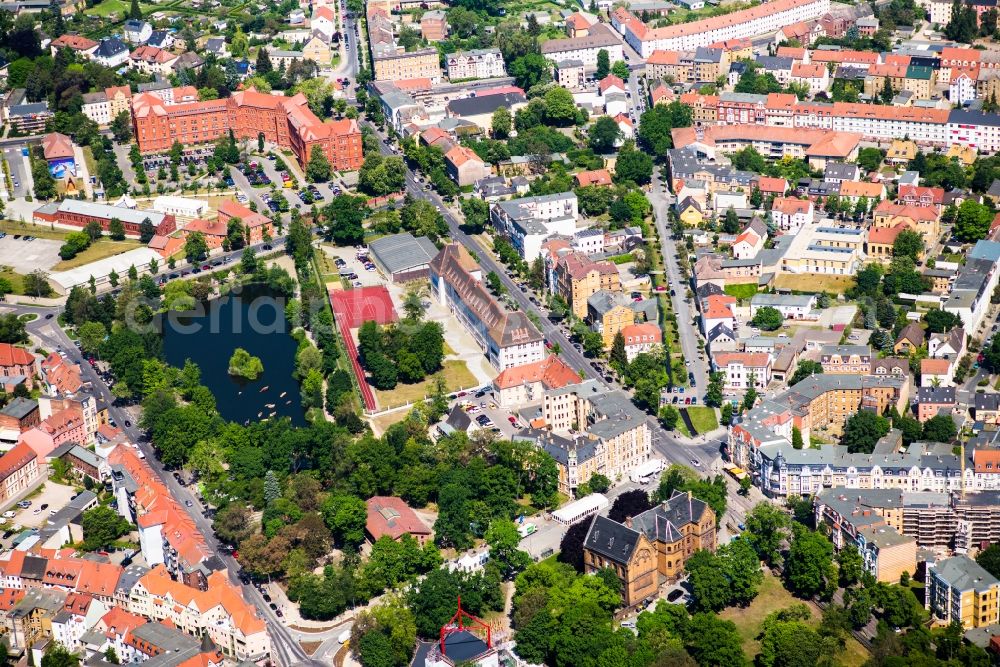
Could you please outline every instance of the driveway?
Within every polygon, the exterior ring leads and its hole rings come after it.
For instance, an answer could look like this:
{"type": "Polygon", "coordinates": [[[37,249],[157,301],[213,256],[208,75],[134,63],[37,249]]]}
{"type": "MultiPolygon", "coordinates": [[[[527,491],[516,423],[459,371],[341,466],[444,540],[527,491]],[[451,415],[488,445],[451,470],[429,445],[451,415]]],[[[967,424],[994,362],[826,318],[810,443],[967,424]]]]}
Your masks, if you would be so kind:
{"type": "Polygon", "coordinates": [[[21,198],[29,194],[27,173],[24,166],[24,160],[20,149],[14,148],[8,148],[4,150],[4,155],[10,169],[10,173],[13,183],[17,183],[13,187],[12,198],[21,198]]]}

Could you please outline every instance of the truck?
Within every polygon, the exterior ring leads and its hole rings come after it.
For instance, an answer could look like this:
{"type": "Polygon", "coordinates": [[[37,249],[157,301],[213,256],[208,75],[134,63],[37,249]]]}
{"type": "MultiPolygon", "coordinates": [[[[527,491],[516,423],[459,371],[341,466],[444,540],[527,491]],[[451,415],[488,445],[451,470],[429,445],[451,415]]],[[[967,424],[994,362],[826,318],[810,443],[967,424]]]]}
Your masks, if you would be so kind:
{"type": "Polygon", "coordinates": [[[653,458],[644,462],[632,470],[629,475],[630,482],[646,485],[650,483],[655,476],[662,472],[666,465],[663,459],[657,458],[653,458]]]}
{"type": "Polygon", "coordinates": [[[518,526],[518,531],[522,539],[536,532],[537,528],[535,524],[529,522],[527,523],[523,523],[518,526]]]}

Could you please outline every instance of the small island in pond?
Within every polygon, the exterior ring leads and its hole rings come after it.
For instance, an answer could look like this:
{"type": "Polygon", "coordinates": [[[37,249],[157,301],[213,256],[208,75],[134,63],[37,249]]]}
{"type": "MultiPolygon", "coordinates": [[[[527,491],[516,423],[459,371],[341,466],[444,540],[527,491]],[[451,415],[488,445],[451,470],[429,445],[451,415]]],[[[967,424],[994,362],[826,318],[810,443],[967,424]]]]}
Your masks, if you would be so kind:
{"type": "Polygon", "coordinates": [[[260,358],[249,354],[244,348],[237,348],[231,357],[229,362],[228,373],[232,376],[238,377],[249,380],[256,380],[263,372],[263,365],[260,358]]]}

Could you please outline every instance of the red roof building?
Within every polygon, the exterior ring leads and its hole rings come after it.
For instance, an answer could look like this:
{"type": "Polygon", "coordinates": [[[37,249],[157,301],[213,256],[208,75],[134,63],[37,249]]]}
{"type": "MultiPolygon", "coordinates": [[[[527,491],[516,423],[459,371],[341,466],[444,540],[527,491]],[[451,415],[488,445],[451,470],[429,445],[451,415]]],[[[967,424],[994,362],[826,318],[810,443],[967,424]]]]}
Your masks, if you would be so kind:
{"type": "Polygon", "coordinates": [[[139,94],[131,99],[136,139],[142,153],[166,152],[176,141],[188,145],[212,142],[232,131],[237,139],[256,139],[261,133],[267,141],[292,150],[303,168],[307,165],[313,146],[320,146],[334,170],[346,171],[359,169],[363,160],[361,132],[356,120],[351,119],[323,122],[309,109],[305,96],[301,94],[285,97],[263,94],[252,88],[235,93],[227,99],[166,105],[160,97],[150,93],[139,94]]]}
{"type": "Polygon", "coordinates": [[[394,497],[376,496],[367,500],[368,514],[366,526],[366,531],[372,539],[376,541],[382,537],[387,536],[396,541],[400,540],[404,534],[409,534],[423,546],[431,537],[432,533],[411,508],[400,498],[394,497]]]}
{"type": "Polygon", "coordinates": [[[33,389],[33,378],[35,374],[35,358],[28,350],[5,343],[0,343],[0,377],[11,377],[20,376],[25,378],[26,385],[29,389],[33,389]]]}

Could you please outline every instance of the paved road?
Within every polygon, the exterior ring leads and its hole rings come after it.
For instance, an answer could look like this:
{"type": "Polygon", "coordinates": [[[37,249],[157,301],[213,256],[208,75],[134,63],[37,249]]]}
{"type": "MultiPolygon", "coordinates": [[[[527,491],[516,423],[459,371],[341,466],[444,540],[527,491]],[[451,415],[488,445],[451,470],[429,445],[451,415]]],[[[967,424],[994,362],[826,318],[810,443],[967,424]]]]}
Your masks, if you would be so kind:
{"type": "MultiPolygon", "coordinates": [[[[554,324],[530,301],[528,296],[510,277],[504,267],[494,260],[491,254],[483,249],[477,241],[461,230],[459,221],[453,212],[435,192],[425,189],[417,180],[412,169],[407,166],[406,179],[407,190],[413,197],[429,201],[441,212],[449,228],[452,239],[458,242],[467,248],[478,248],[479,262],[486,274],[493,272],[498,275],[518,308],[527,313],[534,313],[539,319],[542,333],[547,341],[560,346],[562,359],[575,369],[582,370],[587,378],[601,381],[600,376],[591,365],[591,361],[575,348],[564,332],[554,324]]],[[[385,155],[392,155],[392,149],[384,144],[385,134],[376,132],[380,139],[380,151],[385,155]]]]}
{"type": "Polygon", "coordinates": [[[661,241],[661,248],[666,269],[668,283],[674,291],[674,295],[670,297],[674,311],[677,315],[680,342],[683,355],[688,364],[688,370],[695,375],[697,394],[702,396],[708,381],[708,362],[700,359],[698,345],[700,334],[693,322],[694,315],[692,307],[685,299],[689,283],[683,281],[676,257],[678,245],[672,240],[668,220],[668,207],[673,197],[663,192],[663,184],[658,171],[654,171],[652,186],[647,195],[653,207],[656,225],[661,241]]]}

